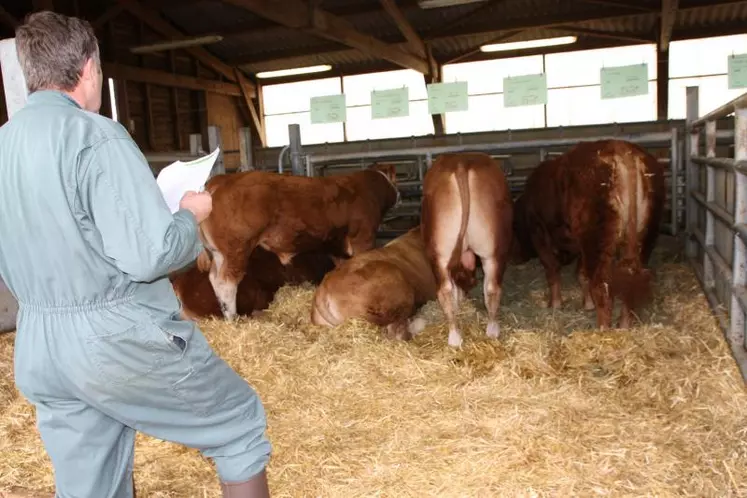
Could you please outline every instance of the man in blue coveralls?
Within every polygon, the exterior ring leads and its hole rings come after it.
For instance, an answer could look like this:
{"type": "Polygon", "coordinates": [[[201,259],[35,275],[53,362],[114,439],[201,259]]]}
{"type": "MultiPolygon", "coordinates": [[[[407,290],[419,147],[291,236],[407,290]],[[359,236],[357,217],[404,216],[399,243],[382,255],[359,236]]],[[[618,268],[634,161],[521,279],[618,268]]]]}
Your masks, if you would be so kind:
{"type": "Polygon", "coordinates": [[[225,497],[269,497],[265,470],[270,454],[264,409],[255,391],[214,353],[195,323],[179,318],[180,307],[166,274],[193,262],[201,249],[196,226],[212,211],[211,197],[206,193],[185,194],[178,212],[171,214],[142,153],[122,125],[100,115],[102,76],[97,40],[89,22],[49,12],[33,13],[16,32],[17,52],[30,94],[26,105],[0,128],[0,274],[19,303],[14,363],[16,387],[35,406],[39,432],[55,469],[56,496],[63,498],[126,498],[134,495],[132,473],[135,431],[198,449],[215,463],[225,497]]]}

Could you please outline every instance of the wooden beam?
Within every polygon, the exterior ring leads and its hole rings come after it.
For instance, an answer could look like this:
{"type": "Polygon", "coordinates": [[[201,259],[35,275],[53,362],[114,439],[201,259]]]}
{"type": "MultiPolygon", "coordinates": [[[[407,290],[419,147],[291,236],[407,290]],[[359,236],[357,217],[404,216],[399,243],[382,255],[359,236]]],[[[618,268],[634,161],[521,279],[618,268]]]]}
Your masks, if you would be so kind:
{"type": "MultiPolygon", "coordinates": [[[[183,145],[180,116],[179,113],[179,105],[178,92],[177,88],[172,86],[171,89],[172,114],[174,123],[174,137],[176,150],[183,150],[183,145]]],[[[176,75],[176,59],[174,51],[170,51],[169,56],[170,70],[172,74],[176,75]]]]}
{"type": "MultiPolygon", "coordinates": [[[[140,19],[152,29],[163,36],[171,38],[185,38],[187,35],[174,27],[168,22],[161,17],[158,11],[146,6],[135,0],[117,0],[127,11],[140,19]]],[[[205,65],[231,81],[236,81],[236,76],[233,68],[222,61],[210,53],[206,49],[199,47],[185,47],[184,50],[190,54],[205,65]]],[[[253,84],[249,81],[252,92],[257,92],[253,84]]]]}
{"type": "Polygon", "coordinates": [[[571,33],[585,35],[599,38],[616,39],[614,40],[629,41],[635,43],[651,43],[654,41],[651,37],[639,36],[623,33],[609,32],[573,26],[556,26],[554,29],[565,31],[571,33]]]}
{"type": "Polygon", "coordinates": [[[209,92],[232,96],[243,96],[238,84],[204,79],[186,75],[174,74],[164,71],[142,68],[114,63],[103,62],[103,69],[105,78],[163,86],[183,88],[192,90],[209,92]]]}
{"type": "Polygon", "coordinates": [[[245,103],[249,111],[252,122],[254,125],[261,142],[261,147],[266,147],[266,134],[264,128],[263,122],[260,118],[258,111],[247,90],[248,87],[246,83],[248,82],[245,76],[237,69],[236,73],[240,88],[241,88],[245,103]]]}
{"type": "Polygon", "coordinates": [[[102,14],[92,22],[92,26],[95,30],[100,29],[108,22],[115,18],[124,11],[124,7],[122,5],[116,4],[109,8],[102,14]]]}
{"type": "Polygon", "coordinates": [[[660,22],[660,31],[659,50],[666,52],[668,48],[677,16],[677,12],[679,7],[679,0],[662,0],[662,6],[660,22]]]}
{"type": "Polygon", "coordinates": [[[8,27],[15,30],[20,23],[16,18],[9,13],[0,5],[0,21],[8,27]]]}
{"type": "Polygon", "coordinates": [[[633,5],[626,3],[616,1],[608,0],[579,0],[583,3],[601,5],[611,7],[615,7],[635,11],[641,12],[650,13],[656,12],[656,9],[648,7],[637,5],[633,5]]]}
{"type": "Polygon", "coordinates": [[[33,11],[41,11],[45,10],[54,11],[54,0],[32,0],[33,11]]]}
{"type": "Polygon", "coordinates": [[[249,11],[287,27],[304,31],[319,37],[338,42],[374,57],[389,61],[402,67],[415,70],[424,74],[429,74],[429,65],[425,59],[411,54],[355,29],[353,25],[344,19],[317,8],[310,8],[308,4],[301,0],[283,0],[283,2],[271,2],[264,0],[225,0],[223,1],[249,11]]]}
{"type": "Polygon", "coordinates": [[[379,0],[382,6],[395,23],[402,34],[408,42],[412,52],[420,57],[426,58],[427,57],[425,44],[412,25],[394,0],[379,0]]]}

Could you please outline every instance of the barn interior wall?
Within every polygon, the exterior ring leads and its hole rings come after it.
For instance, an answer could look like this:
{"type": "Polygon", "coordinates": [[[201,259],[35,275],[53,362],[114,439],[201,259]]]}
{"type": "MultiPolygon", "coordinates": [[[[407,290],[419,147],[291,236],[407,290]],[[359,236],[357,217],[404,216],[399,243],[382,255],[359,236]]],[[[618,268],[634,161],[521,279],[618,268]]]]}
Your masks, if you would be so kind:
{"type": "Polygon", "coordinates": [[[218,126],[221,131],[222,148],[224,160],[224,166],[227,171],[237,170],[240,166],[239,143],[239,129],[245,126],[248,126],[243,117],[236,98],[229,96],[210,93],[206,93],[206,99],[207,121],[212,125],[218,126]]]}
{"type": "MultiPolygon", "coordinates": [[[[206,134],[204,91],[180,89],[157,85],[127,81],[118,83],[120,88],[124,87],[124,91],[118,91],[116,95],[120,120],[128,129],[139,147],[146,152],[189,151],[189,135],[195,133],[206,134]]],[[[132,54],[129,47],[162,41],[163,37],[152,31],[138,19],[125,12],[110,21],[104,29],[105,35],[101,37],[102,52],[107,60],[127,65],[216,80],[216,74],[181,50],[143,54],[132,54]]]]}

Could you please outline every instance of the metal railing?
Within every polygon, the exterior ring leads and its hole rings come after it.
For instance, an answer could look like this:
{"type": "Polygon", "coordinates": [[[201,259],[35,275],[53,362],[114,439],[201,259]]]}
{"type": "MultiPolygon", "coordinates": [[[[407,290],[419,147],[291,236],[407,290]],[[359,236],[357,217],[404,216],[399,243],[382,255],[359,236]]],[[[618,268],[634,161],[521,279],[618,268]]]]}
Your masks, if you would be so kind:
{"type": "MultiPolygon", "coordinates": [[[[681,128],[673,127],[667,131],[609,134],[579,138],[556,138],[427,147],[418,147],[337,154],[313,153],[305,155],[305,175],[318,176],[337,169],[342,170],[361,168],[374,162],[390,162],[405,166],[409,165],[418,172],[400,186],[403,190],[407,189],[407,197],[398,208],[389,213],[387,220],[403,216],[419,215],[419,193],[424,174],[438,155],[446,153],[475,151],[484,152],[501,161],[512,193],[517,194],[523,191],[525,181],[530,169],[514,170],[511,159],[517,154],[538,154],[536,162],[563,152],[549,149],[566,149],[582,141],[592,141],[606,139],[621,139],[642,145],[669,149],[669,157],[659,159],[665,164],[668,187],[667,200],[670,217],[661,225],[661,232],[676,236],[681,230],[685,217],[685,179],[682,165],[681,142],[681,128]]],[[[723,130],[717,134],[720,141],[729,140],[732,136],[731,131],[723,130]]],[[[381,230],[388,233],[397,231],[381,230]]]]}
{"type": "Polygon", "coordinates": [[[710,305],[717,318],[745,380],[747,380],[747,347],[745,325],[745,315],[747,309],[747,93],[698,119],[698,87],[688,87],[686,91],[687,99],[687,146],[688,150],[687,173],[687,254],[710,305]],[[717,120],[734,115],[734,157],[719,157],[717,145],[717,120]],[[701,138],[704,134],[704,155],[701,151],[701,138]]]}

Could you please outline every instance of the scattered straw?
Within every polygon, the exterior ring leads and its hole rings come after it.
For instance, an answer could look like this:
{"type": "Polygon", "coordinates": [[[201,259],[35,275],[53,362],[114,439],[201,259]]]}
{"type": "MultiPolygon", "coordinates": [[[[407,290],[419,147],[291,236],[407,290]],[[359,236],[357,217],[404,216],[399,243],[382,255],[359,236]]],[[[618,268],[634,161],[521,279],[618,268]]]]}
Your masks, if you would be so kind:
{"type": "MultiPolygon", "coordinates": [[[[581,295],[568,267],[564,277],[564,309],[557,313],[544,308],[546,285],[538,263],[510,268],[506,276],[499,342],[485,339],[482,300],[463,303],[460,317],[466,342],[460,352],[446,347],[447,333],[438,304],[432,301],[422,312],[430,324],[411,344],[388,342],[366,323],[353,321],[332,331],[308,325],[311,287],[283,288],[264,317],[228,325],[216,320],[203,322],[203,330],[218,352],[259,391],[267,408],[274,453],[269,472],[274,497],[437,496],[441,497],[672,496],[723,497],[747,496],[747,394],[737,368],[690,270],[673,261],[657,261],[657,301],[641,315],[642,325],[630,331],[594,332],[594,314],[580,311],[581,295]]],[[[53,491],[53,474],[36,432],[32,410],[16,392],[12,376],[12,334],[0,338],[0,491],[16,486],[53,491]]],[[[220,492],[211,464],[194,451],[139,435],[137,440],[136,479],[139,497],[218,497],[220,492]]]]}

